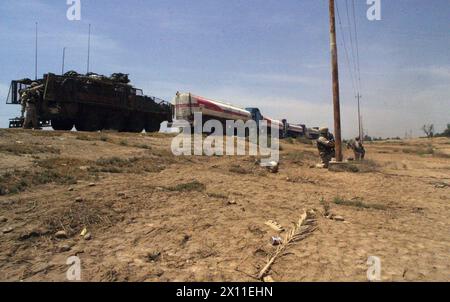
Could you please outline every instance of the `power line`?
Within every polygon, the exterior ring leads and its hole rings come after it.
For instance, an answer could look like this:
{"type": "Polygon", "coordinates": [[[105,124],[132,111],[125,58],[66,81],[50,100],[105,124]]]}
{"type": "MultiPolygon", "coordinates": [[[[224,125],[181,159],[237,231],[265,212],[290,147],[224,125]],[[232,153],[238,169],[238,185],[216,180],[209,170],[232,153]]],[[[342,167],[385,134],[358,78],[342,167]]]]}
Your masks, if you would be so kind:
{"type": "Polygon", "coordinates": [[[359,137],[363,140],[363,131],[361,109],[361,93],[360,95],[361,87],[360,62],[359,57],[359,44],[357,32],[356,16],[355,11],[355,2],[356,1],[352,0],[353,22],[353,26],[351,23],[349,4],[348,0],[345,0],[347,20],[347,28],[349,32],[350,43],[351,51],[351,56],[352,62],[351,62],[344,32],[344,28],[343,28],[338,5],[337,6],[337,12],[340,26],[341,30],[341,35],[343,42],[346,55],[347,63],[350,75],[352,81],[353,91],[357,101],[358,127],[359,137]],[[352,32],[354,29],[354,37],[352,32]],[[355,40],[352,38],[355,37],[355,40]]]}
{"type": "Polygon", "coordinates": [[[338,2],[336,2],[336,9],[338,17],[338,22],[340,27],[341,37],[343,43],[346,59],[346,60],[352,83],[353,91],[355,95],[359,92],[358,91],[356,88],[356,79],[354,79],[353,70],[351,65],[347,47],[347,45],[343,29],[342,22],[340,14],[338,2]]]}
{"type": "Polygon", "coordinates": [[[364,137],[364,131],[362,122],[361,105],[361,75],[360,66],[359,47],[358,34],[356,17],[355,8],[355,0],[352,0],[353,21],[354,23],[355,42],[356,50],[356,56],[357,76],[358,94],[356,95],[358,110],[358,118],[359,136],[362,142],[364,140],[363,135],[364,137]]]}
{"type": "Polygon", "coordinates": [[[359,48],[358,35],[356,18],[355,7],[355,0],[352,0],[353,14],[354,23],[355,39],[356,48],[357,64],[358,81],[359,87],[358,91],[361,92],[361,78],[360,65],[359,48]]]}
{"type": "Polygon", "coordinates": [[[357,65],[355,55],[355,49],[353,41],[352,25],[351,24],[349,9],[348,0],[345,0],[346,10],[347,21],[348,25],[350,41],[351,52],[351,56],[353,60],[353,68],[354,66],[355,77],[357,92],[359,92],[357,78],[358,74],[357,73],[357,65]]]}

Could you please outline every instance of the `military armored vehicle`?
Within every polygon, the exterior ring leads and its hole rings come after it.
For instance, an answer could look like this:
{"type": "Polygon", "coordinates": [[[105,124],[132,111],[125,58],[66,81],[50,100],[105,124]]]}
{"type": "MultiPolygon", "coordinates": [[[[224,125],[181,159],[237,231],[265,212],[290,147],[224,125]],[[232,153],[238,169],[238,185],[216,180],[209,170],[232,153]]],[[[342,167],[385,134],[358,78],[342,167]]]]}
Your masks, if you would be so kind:
{"type": "MultiPolygon", "coordinates": [[[[141,132],[145,129],[148,133],[159,131],[161,122],[172,121],[172,104],[155,97],[145,96],[142,90],[133,87],[129,82],[128,75],[119,73],[115,74],[109,77],[92,73],[84,75],[71,71],[61,76],[50,73],[44,75],[42,79],[32,81],[27,79],[12,81],[8,97],[7,104],[14,104],[21,105],[21,94],[28,89],[39,89],[40,98],[36,105],[37,113],[41,127],[51,126],[54,130],[70,130],[75,126],[76,130],[85,131],[114,130],[128,132],[141,132]],[[35,81],[39,85],[34,88],[29,87],[35,81]]],[[[23,117],[10,119],[10,128],[17,128],[23,126],[23,117]]]]}

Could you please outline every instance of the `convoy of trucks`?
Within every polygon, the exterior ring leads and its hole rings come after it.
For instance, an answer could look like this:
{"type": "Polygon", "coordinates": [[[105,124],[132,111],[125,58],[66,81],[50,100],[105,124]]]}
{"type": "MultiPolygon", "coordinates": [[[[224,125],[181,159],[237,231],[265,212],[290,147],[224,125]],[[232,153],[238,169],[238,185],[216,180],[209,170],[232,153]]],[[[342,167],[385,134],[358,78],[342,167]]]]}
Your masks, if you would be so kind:
{"type": "MultiPolygon", "coordinates": [[[[131,132],[154,132],[159,131],[162,122],[168,121],[170,125],[173,120],[183,120],[193,123],[194,113],[202,113],[203,122],[213,119],[219,120],[223,125],[226,131],[226,120],[240,120],[245,121],[254,120],[259,126],[262,121],[267,122],[267,126],[271,129],[277,129],[281,138],[290,137],[296,138],[303,137],[313,139],[317,138],[318,132],[313,128],[309,128],[301,124],[291,124],[285,119],[281,121],[267,117],[257,108],[242,108],[223,102],[209,99],[189,93],[177,93],[172,104],[155,97],[145,96],[142,90],[136,88],[129,84],[128,75],[119,73],[114,74],[109,77],[92,73],[84,75],[71,71],[63,75],[45,74],[42,79],[34,81],[27,79],[11,81],[7,104],[23,105],[24,101],[22,95],[28,89],[40,89],[40,94],[36,106],[39,124],[42,127],[51,127],[55,130],[72,130],[74,126],[77,131],[90,131],[111,130],[131,132]],[[33,82],[37,87],[30,87],[33,82]]],[[[23,126],[24,116],[9,120],[9,128],[18,128],[23,126]]]]}
{"type": "Polygon", "coordinates": [[[318,137],[318,132],[314,129],[308,128],[304,125],[300,124],[291,124],[285,119],[279,121],[263,115],[258,108],[243,108],[223,102],[209,99],[189,93],[177,93],[173,101],[174,111],[174,119],[179,120],[184,120],[192,124],[194,123],[194,113],[202,113],[202,122],[204,123],[212,119],[221,121],[225,133],[226,131],[226,120],[241,120],[245,122],[253,119],[259,125],[261,121],[266,121],[269,128],[279,130],[279,136],[283,138],[288,137],[298,138],[303,137],[314,139],[318,137]]]}

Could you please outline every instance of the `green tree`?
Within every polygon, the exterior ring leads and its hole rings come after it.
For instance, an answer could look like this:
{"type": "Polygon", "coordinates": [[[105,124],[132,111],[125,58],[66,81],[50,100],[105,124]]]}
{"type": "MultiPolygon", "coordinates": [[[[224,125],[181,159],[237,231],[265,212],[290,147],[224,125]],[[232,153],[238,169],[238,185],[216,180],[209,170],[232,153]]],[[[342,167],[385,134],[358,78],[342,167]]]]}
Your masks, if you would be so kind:
{"type": "Polygon", "coordinates": [[[443,133],[442,135],[446,137],[450,137],[450,124],[447,124],[447,128],[443,133]]]}

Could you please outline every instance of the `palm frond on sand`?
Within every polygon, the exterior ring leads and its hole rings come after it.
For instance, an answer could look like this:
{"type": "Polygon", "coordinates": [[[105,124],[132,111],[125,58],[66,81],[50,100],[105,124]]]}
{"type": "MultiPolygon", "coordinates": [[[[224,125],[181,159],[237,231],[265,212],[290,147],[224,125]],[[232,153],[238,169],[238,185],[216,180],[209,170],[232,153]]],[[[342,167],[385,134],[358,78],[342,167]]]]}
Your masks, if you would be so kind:
{"type": "MultiPolygon", "coordinates": [[[[259,273],[257,277],[259,279],[263,279],[277,259],[283,255],[287,248],[291,246],[295,243],[303,240],[312,234],[317,228],[316,224],[314,219],[307,219],[309,215],[305,212],[294,226],[289,231],[282,242],[268,260],[267,264],[264,267],[259,273]]],[[[307,212],[311,214],[311,211],[307,212]]]]}

